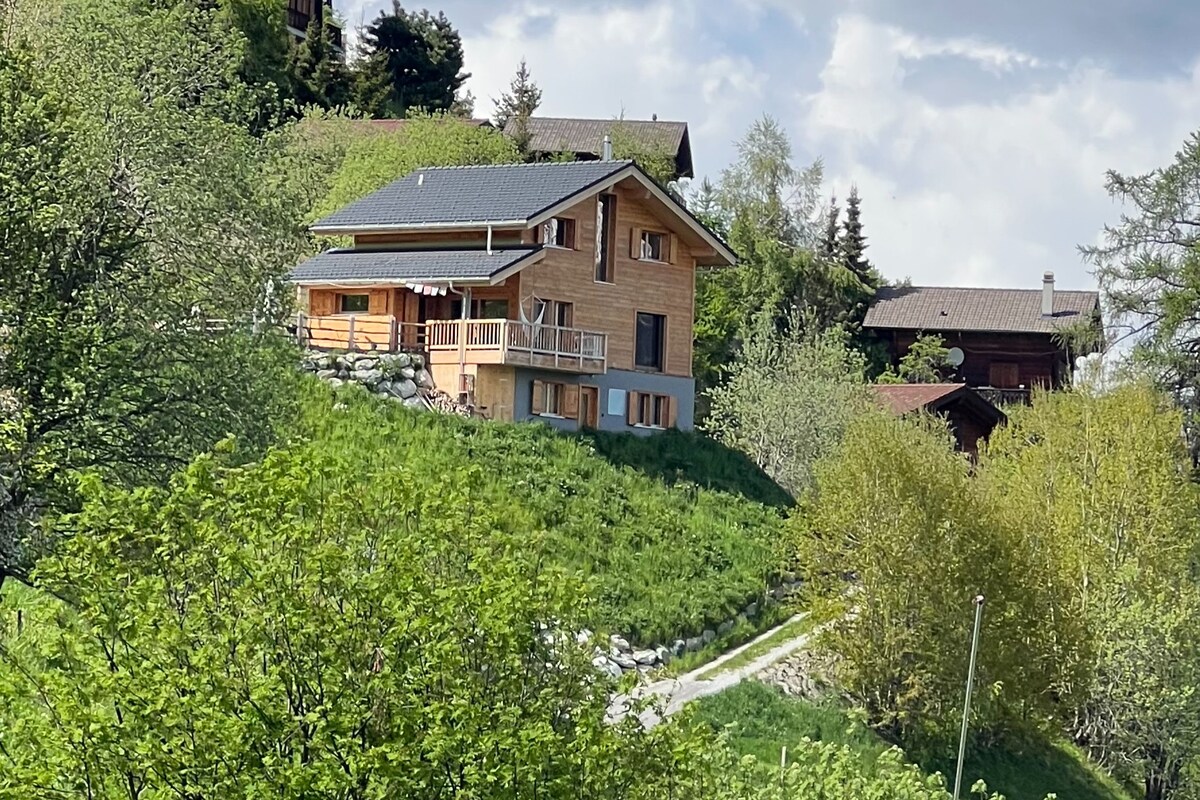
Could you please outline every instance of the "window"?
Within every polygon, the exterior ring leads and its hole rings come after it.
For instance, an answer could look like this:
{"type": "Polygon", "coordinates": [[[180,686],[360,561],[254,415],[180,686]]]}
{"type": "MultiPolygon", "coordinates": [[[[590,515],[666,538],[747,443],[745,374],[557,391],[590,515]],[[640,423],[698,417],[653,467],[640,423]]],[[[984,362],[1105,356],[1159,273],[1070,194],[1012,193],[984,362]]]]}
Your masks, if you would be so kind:
{"type": "Polygon", "coordinates": [[[605,194],[600,196],[597,205],[597,225],[595,269],[595,282],[613,283],[613,258],[616,215],[616,200],[615,195],[605,194]]]}
{"type": "Polygon", "coordinates": [[[572,219],[555,217],[543,224],[541,235],[541,241],[546,245],[570,249],[575,247],[575,221],[572,219]]]}
{"type": "Polygon", "coordinates": [[[664,367],[664,352],[666,316],[639,312],[636,316],[635,347],[635,367],[639,369],[658,371],[662,371],[664,367]]]}
{"type": "Polygon", "coordinates": [[[632,426],[648,427],[665,429],[674,425],[673,410],[673,400],[671,396],[666,395],[638,392],[628,392],[629,402],[627,418],[628,424],[632,426]]]}
{"type": "MultiPolygon", "coordinates": [[[[470,305],[470,319],[508,319],[508,301],[501,299],[473,299],[470,305]]],[[[462,312],[462,299],[456,299],[451,302],[451,319],[460,319],[462,312]]]]}
{"type": "Polygon", "coordinates": [[[534,297],[533,302],[533,314],[532,321],[539,322],[543,325],[570,328],[573,324],[573,303],[545,299],[534,297]]]}
{"type": "Polygon", "coordinates": [[[659,261],[665,261],[665,235],[659,232],[647,231],[642,231],[641,238],[641,259],[659,261]]]}
{"type": "Polygon", "coordinates": [[[366,313],[369,309],[369,294],[342,294],[340,297],[340,309],[341,313],[366,313]]]}
{"type": "Polygon", "coordinates": [[[579,414],[579,387],[575,385],[536,380],[532,381],[531,403],[531,412],[535,415],[577,419],[579,414]]]}

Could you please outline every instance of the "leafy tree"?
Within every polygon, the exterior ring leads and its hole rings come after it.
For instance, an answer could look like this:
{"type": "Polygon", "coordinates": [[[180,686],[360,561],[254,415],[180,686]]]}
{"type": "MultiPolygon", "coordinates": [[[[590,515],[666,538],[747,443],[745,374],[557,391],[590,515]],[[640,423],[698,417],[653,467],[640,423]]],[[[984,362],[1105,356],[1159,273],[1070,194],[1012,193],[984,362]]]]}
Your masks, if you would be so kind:
{"type": "Polygon", "coordinates": [[[945,381],[947,372],[953,367],[949,362],[949,349],[945,347],[941,336],[923,334],[918,336],[895,368],[890,367],[877,377],[879,383],[940,383],[945,381]]]}
{"type": "Polygon", "coordinates": [[[510,163],[520,160],[513,142],[497,130],[470,125],[446,114],[413,117],[397,132],[366,129],[359,122],[342,118],[313,118],[309,123],[311,135],[296,139],[294,145],[302,153],[311,148],[321,149],[333,146],[341,151],[340,156],[330,153],[337,165],[323,177],[314,174],[314,179],[324,184],[310,218],[315,220],[378,189],[420,167],[510,163]]]}
{"type": "Polygon", "coordinates": [[[218,0],[214,4],[217,10],[216,23],[227,25],[239,34],[243,55],[239,74],[243,82],[257,94],[264,107],[260,119],[260,126],[274,123],[282,109],[282,101],[291,96],[294,90],[288,64],[294,50],[287,28],[284,7],[275,0],[218,0]]]}
{"type": "Polygon", "coordinates": [[[94,468],[116,482],[160,481],[175,467],[233,431],[252,449],[269,442],[289,375],[270,338],[254,335],[279,323],[284,305],[268,284],[299,252],[303,239],[296,208],[262,167],[279,142],[246,133],[256,111],[237,75],[243,61],[235,38],[202,10],[125,3],[93,4],[63,0],[64,13],[40,20],[36,49],[19,40],[2,54],[0,95],[3,204],[3,250],[0,254],[0,396],[11,412],[2,430],[4,571],[22,570],[29,523],[43,510],[72,506],[72,471],[94,468]],[[197,47],[197,30],[208,39],[197,47]]]}
{"type": "Polygon", "coordinates": [[[679,190],[673,185],[678,176],[677,171],[676,150],[666,142],[644,132],[640,135],[634,133],[624,119],[624,111],[614,122],[609,131],[614,158],[633,160],[656,181],[675,192],[679,190]]]}
{"type": "Polygon", "coordinates": [[[496,107],[494,120],[497,128],[504,131],[511,120],[514,129],[509,133],[521,155],[528,156],[532,136],[527,123],[541,103],[542,91],[532,79],[525,59],[523,58],[507,92],[503,93],[495,103],[496,107]]]}
{"type": "Polygon", "coordinates": [[[1039,594],[1029,592],[1026,578],[1037,555],[1013,546],[1006,527],[997,524],[996,508],[981,500],[967,460],[953,450],[945,424],[931,419],[897,418],[880,409],[854,418],[836,455],[816,467],[816,486],[805,515],[794,520],[801,539],[801,561],[810,572],[813,593],[838,609],[823,641],[839,655],[837,679],[865,705],[873,723],[903,740],[916,753],[940,752],[957,734],[976,594],[986,595],[986,634],[981,641],[973,729],[984,736],[1006,727],[1017,730],[1046,717],[1046,691],[1058,673],[1031,653],[1041,642],[1038,626],[1046,627],[1039,594]],[[853,575],[853,592],[846,592],[846,575],[853,575]]]}
{"type": "Polygon", "coordinates": [[[605,722],[610,687],[592,668],[590,647],[576,644],[587,589],[539,562],[527,531],[517,534],[475,491],[485,477],[477,466],[444,474],[436,492],[405,469],[378,473],[364,485],[360,456],[319,443],[271,453],[258,465],[230,468],[221,457],[203,457],[163,489],[116,491],[88,481],[82,511],[60,522],[65,542],[39,566],[38,581],[71,604],[30,622],[31,629],[55,632],[34,650],[18,640],[0,650],[0,793],[38,788],[44,796],[103,799],[133,796],[326,798],[429,797],[662,797],[677,779],[675,764],[700,744],[686,730],[668,725],[647,732],[634,720],[615,726],[605,722]]]}
{"type": "Polygon", "coordinates": [[[768,326],[750,336],[738,357],[729,365],[728,380],[711,391],[711,410],[704,426],[720,441],[749,455],[758,465],[796,498],[812,484],[814,464],[835,450],[848,424],[869,402],[863,382],[863,363],[857,353],[848,349],[840,332],[799,333],[803,326],[795,324],[783,335],[768,326]]]}
{"type": "Polygon", "coordinates": [[[309,24],[305,39],[293,50],[291,64],[291,78],[296,102],[303,106],[314,105],[327,109],[345,105],[350,100],[351,86],[351,76],[341,56],[334,49],[329,27],[320,17],[314,17],[309,24]]]}
{"type": "Polygon", "coordinates": [[[461,37],[443,13],[433,16],[429,11],[406,12],[398,0],[393,0],[392,12],[383,12],[360,32],[362,57],[357,69],[355,96],[356,105],[370,117],[404,118],[412,108],[428,112],[451,111],[459,98],[459,90],[470,76],[462,70],[464,62],[461,37]]]}

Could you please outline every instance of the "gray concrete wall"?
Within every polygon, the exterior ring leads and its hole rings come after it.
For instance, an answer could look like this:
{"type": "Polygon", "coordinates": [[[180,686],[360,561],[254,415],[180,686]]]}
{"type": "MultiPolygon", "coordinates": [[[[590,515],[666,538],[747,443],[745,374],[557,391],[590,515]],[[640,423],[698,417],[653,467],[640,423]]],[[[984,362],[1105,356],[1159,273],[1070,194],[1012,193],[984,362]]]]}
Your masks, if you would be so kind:
{"type": "Polygon", "coordinates": [[[676,427],[688,432],[694,428],[695,394],[695,379],[649,373],[610,369],[605,375],[583,375],[527,369],[516,369],[515,375],[514,421],[535,419],[565,430],[578,430],[580,423],[576,420],[531,415],[532,381],[538,380],[568,384],[592,385],[599,387],[599,428],[604,431],[619,432],[631,432],[644,435],[654,433],[655,429],[628,426],[626,422],[627,392],[634,391],[669,395],[676,399],[676,427]],[[612,398],[614,406],[610,409],[610,392],[617,392],[612,398]]]}

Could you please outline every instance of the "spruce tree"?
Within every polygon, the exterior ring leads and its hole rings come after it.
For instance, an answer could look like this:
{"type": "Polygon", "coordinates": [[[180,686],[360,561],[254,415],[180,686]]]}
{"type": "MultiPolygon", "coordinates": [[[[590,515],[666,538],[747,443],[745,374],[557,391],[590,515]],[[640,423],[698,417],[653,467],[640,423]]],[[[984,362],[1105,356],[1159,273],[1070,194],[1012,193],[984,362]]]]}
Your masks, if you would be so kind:
{"type": "Polygon", "coordinates": [[[831,196],[826,215],[826,225],[819,243],[819,252],[826,261],[831,264],[835,262],[840,251],[840,209],[837,203],[836,196],[831,196]]]}
{"type": "Polygon", "coordinates": [[[310,19],[305,38],[294,50],[291,67],[291,75],[295,100],[301,106],[316,105],[327,109],[346,104],[350,100],[351,84],[350,75],[340,55],[334,48],[329,28],[318,15],[310,19]]]}
{"type": "Polygon", "coordinates": [[[874,283],[872,266],[865,256],[867,245],[861,218],[860,198],[856,186],[852,186],[848,197],[845,218],[842,228],[840,248],[844,265],[855,274],[863,284],[871,287],[874,283]]]}
{"type": "Polygon", "coordinates": [[[420,109],[429,112],[462,110],[465,106],[460,90],[470,74],[463,72],[464,58],[461,37],[443,14],[433,15],[428,11],[406,12],[398,0],[394,0],[392,13],[383,12],[360,32],[363,54],[356,76],[354,99],[360,109],[374,117],[404,118],[410,109],[420,109]]]}
{"type": "Polygon", "coordinates": [[[513,130],[507,131],[522,155],[528,155],[532,135],[527,123],[541,103],[542,91],[533,80],[528,69],[526,60],[522,58],[516,74],[510,83],[509,91],[505,92],[496,100],[495,121],[497,128],[504,130],[511,120],[513,130]]]}

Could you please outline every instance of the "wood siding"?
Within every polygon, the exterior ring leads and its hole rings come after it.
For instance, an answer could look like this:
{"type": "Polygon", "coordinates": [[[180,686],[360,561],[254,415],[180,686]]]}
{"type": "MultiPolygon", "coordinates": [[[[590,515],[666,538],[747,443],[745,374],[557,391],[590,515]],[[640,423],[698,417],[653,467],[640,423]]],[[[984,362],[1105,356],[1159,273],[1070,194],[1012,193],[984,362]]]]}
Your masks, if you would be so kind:
{"type": "Polygon", "coordinates": [[[595,282],[596,195],[558,215],[575,221],[576,249],[548,248],[544,260],[518,273],[519,295],[527,314],[532,313],[532,297],[574,303],[573,327],[608,334],[608,366],[615,369],[633,370],[636,314],[641,312],[665,315],[666,319],[664,374],[691,377],[695,268],[692,250],[651,212],[642,198],[644,192],[618,186],[612,283],[595,282]],[[636,251],[631,243],[638,229],[666,233],[675,264],[643,261],[632,257],[636,251]]]}
{"type": "MultiPolygon", "coordinates": [[[[955,377],[974,387],[996,386],[995,379],[999,376],[1007,376],[1010,381],[1015,373],[1015,386],[1005,388],[1023,387],[1029,389],[1036,387],[1059,388],[1071,377],[1067,353],[1049,334],[1016,334],[981,332],[951,332],[940,333],[946,348],[958,347],[964,351],[964,363],[956,370],[955,377]]],[[[879,332],[888,345],[894,363],[904,356],[917,337],[916,333],[909,331],[879,332]]]]}

